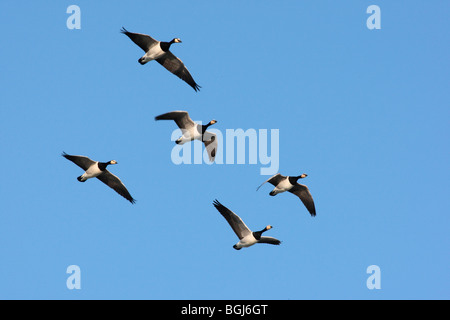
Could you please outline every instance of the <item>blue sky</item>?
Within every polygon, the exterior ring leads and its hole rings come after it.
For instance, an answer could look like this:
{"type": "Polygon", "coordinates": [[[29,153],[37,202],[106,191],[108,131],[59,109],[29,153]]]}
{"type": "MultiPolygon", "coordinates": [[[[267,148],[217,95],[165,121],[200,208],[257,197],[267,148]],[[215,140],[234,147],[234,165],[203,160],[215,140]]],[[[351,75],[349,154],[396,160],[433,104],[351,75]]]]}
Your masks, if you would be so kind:
{"type": "Polygon", "coordinates": [[[2,174],[0,210],[0,299],[449,299],[449,138],[449,3],[445,1],[374,1],[195,1],[141,1],[108,3],[97,1],[1,1],[0,16],[3,31],[0,55],[0,142],[2,174]],[[309,174],[304,181],[314,197],[318,216],[311,218],[298,199],[287,193],[270,198],[271,185],[255,190],[268,176],[260,175],[261,164],[176,165],[171,161],[173,122],[154,122],[154,116],[173,110],[187,110],[195,121],[219,120],[214,129],[279,129],[279,171],[286,175],[309,174]],[[171,51],[183,60],[202,90],[198,93],[155,62],[142,66],[136,61],[144,53],[119,31],[122,26],[133,32],[146,33],[161,41],[179,37],[184,43],[173,45],[171,51]],[[121,178],[137,202],[133,206],[99,181],[77,182],[83,171],[59,155],[63,152],[88,156],[98,161],[118,160],[110,170],[121,178]],[[224,219],[211,205],[215,198],[240,215],[251,229],[260,230],[269,223],[275,227],[266,234],[282,240],[282,246],[257,245],[236,252],[232,247],[238,240],[224,219]],[[68,30],[66,7],[74,4],[81,8],[81,30],[68,30]],[[374,4],[381,8],[381,30],[368,30],[366,7],[374,4]],[[66,285],[68,265],[78,265],[81,270],[81,290],[69,290],[66,285]],[[381,290],[368,290],[366,268],[376,264],[381,270],[381,290]]]}

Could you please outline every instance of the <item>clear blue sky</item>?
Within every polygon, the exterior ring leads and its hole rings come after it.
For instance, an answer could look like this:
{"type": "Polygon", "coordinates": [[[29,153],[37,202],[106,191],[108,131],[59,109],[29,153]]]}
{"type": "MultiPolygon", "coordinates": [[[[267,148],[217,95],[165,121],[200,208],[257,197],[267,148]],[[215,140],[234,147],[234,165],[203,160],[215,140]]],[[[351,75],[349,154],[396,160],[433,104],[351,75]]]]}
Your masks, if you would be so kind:
{"type": "Polygon", "coordinates": [[[149,1],[114,2],[78,1],[0,1],[2,44],[0,52],[0,162],[2,169],[0,189],[0,299],[450,299],[449,212],[449,54],[448,1],[195,1],[149,1]],[[317,217],[311,218],[298,199],[288,193],[270,197],[270,184],[256,192],[257,186],[269,177],[260,174],[261,164],[175,165],[170,157],[174,142],[170,140],[175,123],[154,121],[154,116],[173,110],[188,110],[195,121],[219,120],[214,129],[280,129],[280,172],[286,175],[309,174],[303,181],[310,189],[316,203],[317,217]],[[184,43],[173,45],[171,51],[183,60],[202,89],[198,93],[155,62],[142,66],[136,61],[144,53],[119,31],[122,26],[133,32],[147,33],[160,41],[180,37],[184,43]],[[60,156],[63,151],[103,161],[114,159],[119,163],[109,169],[120,177],[138,202],[133,206],[99,181],[77,182],[82,170],[60,156]],[[236,252],[231,246],[239,240],[211,203],[216,198],[243,218],[251,229],[261,229],[269,223],[275,227],[266,234],[282,240],[282,246],[257,245],[236,252]],[[66,269],[70,264],[81,267],[81,290],[68,290],[66,269]],[[81,8],[81,30],[68,30],[66,7],[74,4],[81,8]],[[381,8],[381,30],[368,30],[366,7],[374,4],[381,8]],[[377,264],[381,270],[381,290],[368,290],[366,267],[377,264]]]}

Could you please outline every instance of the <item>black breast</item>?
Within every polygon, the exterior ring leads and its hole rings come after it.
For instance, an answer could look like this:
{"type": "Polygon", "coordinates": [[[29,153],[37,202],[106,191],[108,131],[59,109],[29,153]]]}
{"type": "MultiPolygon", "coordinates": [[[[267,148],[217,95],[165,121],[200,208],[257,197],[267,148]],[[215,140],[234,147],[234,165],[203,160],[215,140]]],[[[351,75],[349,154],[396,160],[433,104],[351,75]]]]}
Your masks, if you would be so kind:
{"type": "Polygon", "coordinates": [[[256,240],[260,240],[262,233],[258,231],[259,232],[252,232],[252,233],[256,240]]]}
{"type": "Polygon", "coordinates": [[[160,46],[163,51],[166,52],[168,51],[171,45],[171,43],[167,42],[160,42],[160,46]]]}
{"type": "Polygon", "coordinates": [[[99,162],[98,164],[98,168],[102,171],[106,170],[106,166],[107,167],[109,163],[107,163],[99,162]]]}
{"type": "Polygon", "coordinates": [[[297,183],[298,179],[297,177],[289,177],[288,179],[291,184],[294,185],[297,183]]]}

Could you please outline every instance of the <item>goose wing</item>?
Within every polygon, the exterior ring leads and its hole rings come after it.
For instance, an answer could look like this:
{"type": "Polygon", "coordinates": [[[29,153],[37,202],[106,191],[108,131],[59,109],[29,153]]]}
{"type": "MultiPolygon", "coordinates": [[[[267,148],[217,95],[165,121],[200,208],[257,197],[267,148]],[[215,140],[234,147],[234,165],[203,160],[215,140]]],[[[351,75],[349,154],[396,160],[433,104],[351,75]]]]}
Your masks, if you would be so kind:
{"type": "Polygon", "coordinates": [[[96,162],[88,158],[89,157],[74,155],[69,155],[64,152],[63,151],[62,156],[71,161],[81,168],[85,171],[94,164],[96,163],[96,162]]]}
{"type": "Polygon", "coordinates": [[[201,87],[196,83],[186,67],[182,61],[169,51],[160,58],[156,59],[161,65],[169,71],[177,76],[188,84],[197,92],[201,87]]]}
{"type": "Polygon", "coordinates": [[[135,201],[128,191],[125,186],[119,178],[107,170],[106,169],[103,173],[96,177],[98,178],[98,179],[113,189],[119,194],[129,201],[134,205],[135,201]]]}
{"type": "Polygon", "coordinates": [[[251,230],[247,227],[240,217],[230,210],[224,206],[217,200],[216,200],[212,203],[215,207],[227,221],[233,230],[235,232],[239,239],[241,239],[250,234],[251,234],[251,230]]]}
{"type": "Polygon", "coordinates": [[[259,243],[264,243],[276,245],[280,245],[281,243],[281,241],[275,238],[266,236],[262,236],[258,242],[259,243]]]}
{"type": "Polygon", "coordinates": [[[190,117],[187,111],[173,111],[155,117],[155,120],[174,120],[179,128],[182,129],[188,129],[193,127],[196,125],[195,123],[190,117]]]}
{"type": "Polygon", "coordinates": [[[311,215],[312,216],[316,216],[316,212],[314,202],[311,194],[307,186],[300,184],[296,184],[293,188],[288,191],[298,196],[305,206],[311,215]]]}
{"type": "Polygon", "coordinates": [[[147,35],[138,33],[134,33],[127,31],[123,26],[120,32],[126,35],[137,45],[145,52],[148,52],[150,48],[157,44],[160,41],[158,41],[151,37],[147,35]]]}
{"type": "Polygon", "coordinates": [[[217,150],[218,143],[216,134],[211,133],[211,132],[206,131],[203,135],[203,142],[205,146],[208,153],[209,159],[212,162],[214,162],[217,150]]]}
{"type": "Polygon", "coordinates": [[[263,185],[268,182],[275,186],[276,186],[283,180],[287,178],[287,177],[282,175],[279,173],[277,173],[277,174],[271,177],[263,183],[257,188],[257,192],[262,186],[263,185]]]}

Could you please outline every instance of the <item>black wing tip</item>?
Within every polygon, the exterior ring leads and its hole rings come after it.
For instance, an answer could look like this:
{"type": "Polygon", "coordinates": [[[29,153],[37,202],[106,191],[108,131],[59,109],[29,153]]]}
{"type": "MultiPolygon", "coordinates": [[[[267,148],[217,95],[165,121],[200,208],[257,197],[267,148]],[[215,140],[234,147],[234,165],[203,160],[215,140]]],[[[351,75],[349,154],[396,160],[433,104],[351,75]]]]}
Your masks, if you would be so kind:
{"type": "Polygon", "coordinates": [[[64,151],[61,153],[61,157],[62,156],[66,158],[68,158],[69,155],[65,152],[64,151]]]}
{"type": "Polygon", "coordinates": [[[314,205],[314,203],[311,204],[313,205],[309,208],[308,209],[309,214],[310,212],[311,217],[315,217],[316,215],[316,209],[314,205]]]}
{"type": "Polygon", "coordinates": [[[130,199],[126,199],[128,200],[133,204],[137,203],[136,202],[136,199],[132,198],[130,199]]]}
{"type": "Polygon", "coordinates": [[[122,26],[122,28],[120,30],[121,33],[125,34],[129,33],[129,31],[125,29],[126,28],[122,26]]]}
{"type": "Polygon", "coordinates": [[[165,114],[161,114],[157,116],[154,117],[155,121],[160,120],[175,120],[173,119],[167,119],[163,117],[167,115],[167,113],[163,113],[165,114]]]}
{"type": "Polygon", "coordinates": [[[197,92],[201,90],[199,89],[202,88],[202,87],[196,83],[192,84],[194,85],[191,85],[193,89],[197,92]]]}
{"type": "Polygon", "coordinates": [[[267,241],[259,242],[262,243],[273,245],[279,245],[283,242],[281,240],[274,238],[270,238],[270,240],[268,239],[267,241]]]}
{"type": "Polygon", "coordinates": [[[177,110],[179,111],[171,111],[154,117],[155,121],[160,120],[171,120],[176,121],[176,117],[175,116],[169,117],[168,113],[180,112],[184,112],[188,113],[185,111],[177,110]]]}
{"type": "Polygon", "coordinates": [[[223,207],[223,206],[216,198],[213,202],[213,204],[216,208],[223,207]]]}

